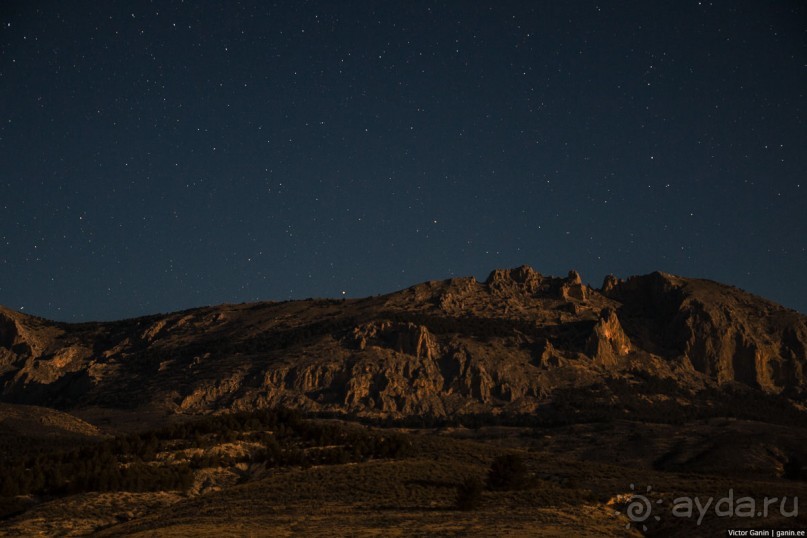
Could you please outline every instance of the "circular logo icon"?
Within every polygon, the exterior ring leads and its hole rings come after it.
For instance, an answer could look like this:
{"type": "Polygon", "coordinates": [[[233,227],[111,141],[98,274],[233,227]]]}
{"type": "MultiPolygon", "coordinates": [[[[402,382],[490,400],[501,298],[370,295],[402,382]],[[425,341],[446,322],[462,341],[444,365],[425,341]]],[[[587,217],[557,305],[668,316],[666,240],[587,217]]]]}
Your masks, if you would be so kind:
{"type": "MultiPolygon", "coordinates": [[[[624,511],[625,515],[628,517],[629,521],[625,526],[626,529],[630,529],[633,523],[637,528],[640,524],[643,531],[649,530],[645,523],[651,517],[656,521],[660,521],[660,516],[653,514],[653,504],[662,504],[662,499],[658,499],[653,503],[648,496],[651,494],[652,486],[647,486],[645,493],[636,493],[636,489],[635,484],[630,484],[631,493],[627,500],[627,504],[624,511]]],[[[623,512],[617,511],[616,514],[620,514],[623,512]]]]}

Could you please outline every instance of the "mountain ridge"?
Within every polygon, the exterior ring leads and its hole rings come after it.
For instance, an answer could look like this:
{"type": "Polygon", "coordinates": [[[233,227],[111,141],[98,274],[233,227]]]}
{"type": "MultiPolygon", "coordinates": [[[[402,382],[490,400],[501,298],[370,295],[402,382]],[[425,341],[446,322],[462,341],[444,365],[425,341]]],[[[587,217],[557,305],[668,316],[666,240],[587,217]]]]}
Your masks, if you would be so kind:
{"type": "Polygon", "coordinates": [[[615,411],[637,399],[636,393],[626,396],[623,385],[654,384],[670,389],[646,396],[651,408],[672,397],[692,405],[704,391],[713,391],[717,399],[729,386],[801,405],[807,392],[807,316],[722,283],[658,272],[621,279],[608,275],[599,289],[586,285],[574,270],[565,277],[544,276],[528,266],[492,271],[485,281],[464,277],[420,283],[400,291],[361,299],[318,299],[211,306],[109,322],[63,323],[50,321],[0,307],[0,401],[69,409],[89,407],[158,409],[171,415],[282,405],[309,411],[381,418],[452,417],[474,414],[515,415],[557,414],[570,394],[577,393],[566,413],[579,412],[581,393],[598,394],[594,387],[606,386],[595,399],[615,411]]]}

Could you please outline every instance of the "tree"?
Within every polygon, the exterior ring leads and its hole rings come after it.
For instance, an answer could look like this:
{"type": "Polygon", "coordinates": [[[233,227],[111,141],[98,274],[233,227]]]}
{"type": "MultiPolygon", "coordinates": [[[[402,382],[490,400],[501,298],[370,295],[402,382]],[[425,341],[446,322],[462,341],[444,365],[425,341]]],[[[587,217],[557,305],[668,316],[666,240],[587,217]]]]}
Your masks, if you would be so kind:
{"type": "Polygon", "coordinates": [[[800,459],[795,455],[791,455],[788,460],[783,466],[783,478],[791,480],[801,480],[804,476],[800,459]]]}
{"type": "Polygon", "coordinates": [[[487,483],[488,490],[511,490],[520,489],[526,486],[527,478],[527,471],[526,466],[522,458],[519,455],[511,454],[495,457],[488,474],[487,483]]]}
{"type": "Polygon", "coordinates": [[[482,498],[482,492],[483,486],[481,481],[476,477],[466,479],[462,484],[457,487],[456,504],[457,509],[465,511],[470,511],[476,509],[480,505],[482,498]]]}

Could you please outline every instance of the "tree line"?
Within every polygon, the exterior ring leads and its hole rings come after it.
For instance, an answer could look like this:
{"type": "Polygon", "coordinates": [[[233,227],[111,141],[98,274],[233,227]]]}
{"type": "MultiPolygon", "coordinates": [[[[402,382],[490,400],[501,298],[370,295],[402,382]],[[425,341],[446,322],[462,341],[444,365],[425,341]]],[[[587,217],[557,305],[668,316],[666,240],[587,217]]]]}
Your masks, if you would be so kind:
{"type": "Polygon", "coordinates": [[[262,463],[271,467],[325,465],[362,461],[378,458],[402,458],[412,453],[410,443],[402,436],[389,431],[383,433],[303,418],[301,414],[285,409],[263,410],[205,417],[146,432],[120,436],[68,450],[60,450],[54,447],[43,448],[29,455],[0,460],[0,498],[31,494],[58,496],[94,491],[154,491],[187,489],[193,482],[194,470],[209,467],[228,466],[239,462],[262,463]],[[223,451],[205,450],[200,454],[173,464],[159,460],[159,453],[195,448],[212,449],[223,442],[248,441],[261,447],[236,457],[226,455],[223,451]]]}

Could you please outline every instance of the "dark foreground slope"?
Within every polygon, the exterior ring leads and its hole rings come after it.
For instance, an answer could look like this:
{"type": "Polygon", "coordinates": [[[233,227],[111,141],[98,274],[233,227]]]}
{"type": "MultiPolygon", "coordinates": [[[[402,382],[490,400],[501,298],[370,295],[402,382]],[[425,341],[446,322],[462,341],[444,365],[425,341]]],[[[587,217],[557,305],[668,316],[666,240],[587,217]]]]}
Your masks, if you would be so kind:
{"type": "Polygon", "coordinates": [[[797,449],[807,441],[805,428],[772,426],[762,423],[724,419],[669,425],[625,420],[533,428],[499,427],[423,429],[368,428],[355,423],[307,419],[284,410],[199,417],[155,430],[44,447],[3,459],[0,483],[0,535],[7,536],[375,536],[397,535],[416,536],[724,536],[726,528],[803,528],[807,523],[797,504],[807,493],[801,470],[781,452],[781,446],[797,449]],[[675,512],[682,499],[697,499],[702,506],[727,498],[734,508],[736,499],[745,499],[743,517],[725,518],[714,510],[675,512]],[[641,493],[652,500],[653,519],[636,519],[630,494],[641,493]],[[749,501],[761,510],[773,498],[764,515],[748,517],[749,501]],[[478,485],[474,496],[462,496],[474,482],[478,485]],[[771,456],[784,458],[770,465],[771,456]]]}

